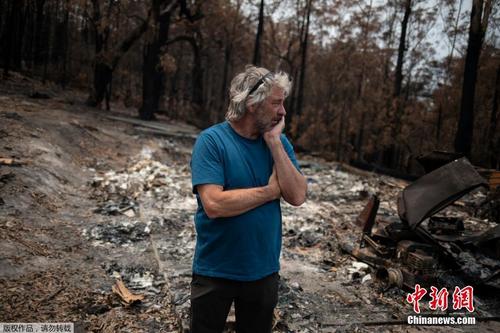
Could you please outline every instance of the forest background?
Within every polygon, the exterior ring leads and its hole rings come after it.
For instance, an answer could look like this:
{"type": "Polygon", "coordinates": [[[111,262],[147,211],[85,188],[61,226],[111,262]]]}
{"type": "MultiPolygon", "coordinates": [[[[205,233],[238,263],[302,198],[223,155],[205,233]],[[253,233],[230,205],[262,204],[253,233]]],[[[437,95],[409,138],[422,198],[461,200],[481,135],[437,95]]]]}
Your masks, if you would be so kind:
{"type": "Polygon", "coordinates": [[[500,138],[498,109],[500,89],[500,5],[498,0],[350,0],[142,0],[0,0],[0,60],[3,80],[16,72],[68,89],[88,91],[87,105],[105,110],[119,103],[137,110],[137,117],[150,121],[160,114],[204,128],[223,120],[228,101],[228,88],[232,77],[250,63],[290,73],[294,84],[286,103],[287,132],[297,149],[338,161],[406,174],[418,173],[417,157],[435,150],[460,153],[468,157],[474,164],[488,168],[500,169],[500,138]]]}

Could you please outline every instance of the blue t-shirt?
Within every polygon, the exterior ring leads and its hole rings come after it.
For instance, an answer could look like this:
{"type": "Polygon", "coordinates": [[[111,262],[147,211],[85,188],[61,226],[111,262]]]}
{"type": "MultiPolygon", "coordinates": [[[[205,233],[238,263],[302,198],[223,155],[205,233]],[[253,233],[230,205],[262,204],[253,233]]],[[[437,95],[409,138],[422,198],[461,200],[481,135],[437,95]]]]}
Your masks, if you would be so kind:
{"type": "MultiPolygon", "coordinates": [[[[200,134],[194,146],[191,163],[193,192],[197,195],[198,206],[195,217],[197,239],[193,264],[193,272],[202,275],[242,281],[254,281],[279,271],[279,259],[281,248],[281,215],[280,200],[273,200],[235,217],[209,219],[204,210],[196,186],[202,184],[212,184],[221,185],[226,190],[260,187],[267,185],[274,163],[271,153],[262,136],[254,140],[240,136],[227,121],[208,128],[200,134]]],[[[292,146],[283,134],[281,139],[285,149],[293,164],[299,170],[292,146]]]]}

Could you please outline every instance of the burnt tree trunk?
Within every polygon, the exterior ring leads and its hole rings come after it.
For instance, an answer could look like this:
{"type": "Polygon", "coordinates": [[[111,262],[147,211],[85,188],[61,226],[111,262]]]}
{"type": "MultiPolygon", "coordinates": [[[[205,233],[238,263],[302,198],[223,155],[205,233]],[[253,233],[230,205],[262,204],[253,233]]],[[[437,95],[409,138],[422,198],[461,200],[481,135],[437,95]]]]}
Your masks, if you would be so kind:
{"type": "Polygon", "coordinates": [[[33,52],[34,48],[35,20],[36,10],[33,3],[29,1],[26,7],[25,20],[25,34],[24,39],[25,39],[23,51],[23,58],[25,62],[26,67],[30,69],[31,73],[33,70],[33,52]]]}
{"type": "Polygon", "coordinates": [[[92,0],[92,23],[95,48],[95,57],[93,83],[91,92],[86,103],[89,106],[95,107],[101,104],[105,96],[106,90],[112,79],[112,70],[109,65],[104,62],[104,52],[106,47],[106,43],[109,35],[109,28],[99,29],[99,25],[102,20],[100,6],[98,0],[92,0]]]}
{"type": "Polygon", "coordinates": [[[139,110],[139,117],[144,120],[151,120],[155,118],[154,115],[158,110],[160,98],[164,88],[164,73],[161,64],[161,57],[162,49],[165,45],[168,39],[168,35],[170,23],[170,17],[176,5],[176,0],[170,2],[167,10],[162,10],[162,4],[160,0],[153,0],[152,12],[153,24],[150,39],[145,44],[143,52],[143,71],[142,104],[139,110]]]}
{"type": "MultiPolygon", "coordinates": [[[[408,24],[412,10],[412,0],[405,0],[403,20],[401,22],[401,30],[398,48],[398,53],[395,72],[394,87],[392,97],[392,103],[388,106],[393,112],[393,121],[390,127],[390,136],[392,140],[389,146],[385,151],[386,156],[383,160],[388,161],[387,166],[395,169],[399,168],[401,149],[398,145],[401,128],[401,122],[405,107],[404,96],[402,96],[403,70],[404,57],[406,48],[406,39],[408,24]]],[[[389,103],[390,99],[388,99],[388,105],[389,103]]]]}
{"type": "MultiPolygon", "coordinates": [[[[389,28],[384,39],[384,40],[386,44],[386,48],[391,48],[392,46],[394,35],[394,26],[396,21],[397,13],[398,12],[397,7],[394,7],[394,10],[391,15],[389,21],[389,28]]],[[[391,58],[392,58],[389,52],[385,52],[388,54],[385,58],[384,63],[384,69],[383,74],[384,72],[383,78],[385,84],[389,78],[390,68],[391,58]]]]}
{"type": "Polygon", "coordinates": [[[261,62],[261,40],[263,32],[264,18],[264,0],[261,0],[259,12],[259,18],[255,44],[254,51],[253,64],[257,66],[259,66],[261,62]]]}
{"type": "Polygon", "coordinates": [[[42,34],[43,30],[44,14],[44,8],[46,0],[36,0],[35,5],[36,10],[35,19],[34,42],[34,51],[33,58],[34,66],[39,67],[43,62],[42,52],[43,48],[43,41],[42,34]]]}
{"type": "MultiPolygon", "coordinates": [[[[305,26],[304,35],[301,47],[301,61],[300,74],[298,86],[297,102],[297,106],[295,114],[300,118],[303,111],[304,97],[304,84],[305,80],[306,72],[308,41],[309,32],[310,18],[312,4],[312,0],[307,0],[307,8],[306,21],[305,26]]],[[[301,133],[303,127],[299,120],[296,129],[296,136],[299,137],[301,133]]]]}
{"type": "Polygon", "coordinates": [[[204,108],[205,101],[204,96],[204,87],[203,80],[205,71],[202,66],[201,58],[200,41],[194,38],[190,38],[190,44],[193,50],[193,62],[192,75],[192,88],[193,86],[192,95],[193,101],[196,114],[194,116],[198,127],[205,128],[209,125],[210,121],[210,113],[206,110],[204,108]]]}
{"type": "Polygon", "coordinates": [[[26,70],[26,60],[30,56],[26,57],[26,48],[28,44],[28,39],[26,35],[29,34],[29,30],[27,33],[27,27],[29,19],[31,5],[28,1],[24,2],[23,10],[20,17],[19,28],[17,43],[17,48],[16,63],[15,65],[22,70],[26,70]]]}
{"type": "Polygon", "coordinates": [[[20,69],[16,67],[16,58],[19,54],[18,45],[18,39],[22,38],[19,36],[20,28],[20,24],[22,12],[23,0],[10,2],[9,14],[7,18],[6,24],[6,28],[4,29],[3,42],[3,55],[4,76],[8,76],[9,70],[14,69],[20,69]]]}
{"type": "Polygon", "coordinates": [[[191,74],[192,82],[192,89],[191,93],[192,97],[192,101],[194,105],[196,114],[194,116],[194,124],[202,128],[208,125],[210,118],[210,112],[204,112],[205,97],[204,82],[204,78],[205,72],[202,66],[200,46],[201,42],[199,37],[201,32],[196,31],[195,36],[197,36],[196,38],[191,36],[180,36],[168,42],[167,45],[180,41],[184,41],[188,42],[192,49],[193,53],[193,65],[191,74]]]}
{"type": "Polygon", "coordinates": [[[344,101],[343,104],[340,115],[339,127],[338,136],[338,140],[336,150],[336,157],[337,161],[342,162],[343,156],[344,145],[343,144],[344,138],[344,134],[346,118],[346,114],[347,110],[346,101],[344,101]]]}
{"type": "Polygon", "coordinates": [[[54,16],[53,23],[51,31],[51,37],[50,50],[51,50],[49,59],[49,63],[52,65],[59,63],[61,50],[63,46],[63,42],[58,34],[61,22],[59,21],[61,2],[62,1],[58,0],[55,3],[54,16]]]}
{"type": "Polygon", "coordinates": [[[465,62],[460,113],[460,116],[454,144],[456,152],[462,153],[469,158],[471,157],[471,152],[474,124],[474,104],[476,80],[477,80],[478,66],[482,45],[492,4],[490,0],[473,0],[471,14],[471,18],[469,30],[469,37],[465,62]]]}
{"type": "Polygon", "coordinates": [[[22,69],[23,51],[24,35],[25,31],[26,17],[27,9],[24,7],[28,7],[28,3],[24,1],[20,1],[20,6],[19,11],[17,19],[17,27],[13,50],[12,59],[13,68],[20,70],[22,69]]]}
{"type": "MultiPolygon", "coordinates": [[[[287,115],[285,118],[285,129],[288,135],[295,138],[298,137],[297,131],[291,126],[294,122],[293,120],[295,117],[297,110],[298,90],[298,86],[295,81],[293,85],[289,96],[287,99],[287,115]]],[[[307,8],[305,8],[304,13],[300,15],[299,26],[299,31],[298,35],[299,43],[299,53],[302,54],[302,50],[306,25],[307,17],[307,8]]],[[[295,66],[293,60],[291,56],[291,42],[288,46],[286,57],[287,62],[289,63],[291,76],[294,80],[299,77],[300,70],[299,66],[295,66]]],[[[300,0],[297,0],[296,3],[297,11],[297,15],[299,12],[300,0]]],[[[306,0],[306,7],[307,5],[309,0],[306,0]]]]}
{"type": "Polygon", "coordinates": [[[495,147],[495,137],[497,128],[498,116],[498,101],[500,93],[500,66],[498,66],[496,73],[496,81],[494,94],[493,98],[491,115],[490,120],[490,125],[488,133],[488,150],[490,157],[491,168],[496,168],[498,164],[499,160],[498,149],[499,151],[500,147],[495,147]],[[495,150],[497,151],[495,154],[495,150]]]}
{"type": "Polygon", "coordinates": [[[63,49],[61,53],[63,65],[62,63],[62,71],[60,81],[61,86],[65,89],[67,84],[68,78],[68,55],[70,47],[69,42],[70,44],[69,33],[69,15],[70,7],[69,0],[66,0],[65,11],[64,21],[62,25],[62,35],[61,37],[64,45],[63,49]]]}
{"type": "MultiPolygon", "coordinates": [[[[192,91],[193,98],[193,102],[200,108],[202,108],[204,104],[204,88],[203,83],[204,71],[202,65],[201,58],[201,54],[199,42],[194,38],[192,38],[190,44],[192,48],[194,58],[193,62],[192,77],[193,93],[192,91]]],[[[206,115],[209,115],[209,112],[205,112],[206,115]]]]}
{"type": "Polygon", "coordinates": [[[4,29],[4,14],[6,9],[5,7],[5,3],[4,1],[0,1],[0,39],[3,35],[4,29]]]}
{"type": "Polygon", "coordinates": [[[411,0],[406,0],[405,5],[405,10],[403,19],[401,25],[401,31],[400,40],[398,48],[398,54],[395,75],[394,91],[393,96],[398,98],[401,94],[402,83],[403,77],[402,70],[404,59],[404,54],[406,46],[406,35],[409,18],[411,14],[412,7],[411,0]]]}
{"type": "Polygon", "coordinates": [[[222,120],[222,116],[225,112],[224,111],[227,101],[228,95],[227,90],[228,82],[229,68],[231,60],[232,52],[232,46],[233,48],[232,41],[227,43],[226,43],[224,51],[224,62],[222,82],[221,89],[221,99],[219,111],[217,118],[218,121],[222,120]]]}
{"type": "Polygon", "coordinates": [[[363,147],[364,139],[365,127],[367,112],[362,112],[361,119],[359,126],[359,130],[358,131],[356,141],[355,148],[356,154],[357,152],[356,160],[362,161],[364,160],[363,153],[363,147]]]}
{"type": "MultiPolygon", "coordinates": [[[[286,101],[286,106],[287,114],[285,118],[285,132],[286,130],[288,136],[292,137],[296,134],[291,130],[292,119],[293,121],[294,112],[296,108],[296,97],[297,85],[293,84],[289,95],[286,101]]],[[[298,73],[298,69],[291,66],[290,72],[292,78],[296,78],[298,73]]]]}
{"type": "Polygon", "coordinates": [[[54,18],[53,15],[53,5],[50,1],[47,6],[46,11],[44,15],[44,21],[42,37],[43,41],[42,48],[42,59],[43,59],[42,63],[43,67],[42,72],[42,82],[46,83],[45,82],[48,72],[48,64],[50,60],[50,50],[52,41],[51,37],[52,31],[52,22],[54,18]]]}
{"type": "Polygon", "coordinates": [[[359,160],[363,160],[363,146],[364,136],[366,117],[366,100],[364,95],[365,91],[365,78],[366,64],[365,62],[367,46],[369,29],[368,27],[371,19],[372,14],[372,10],[373,0],[370,0],[368,7],[368,12],[365,23],[362,29],[363,33],[363,37],[361,42],[363,48],[362,52],[363,56],[359,76],[357,92],[357,100],[361,103],[362,109],[362,114],[360,122],[356,140],[354,145],[356,154],[357,154],[356,159],[359,160]]]}
{"type": "MultiPolygon", "coordinates": [[[[223,74],[221,88],[221,92],[220,105],[217,111],[216,118],[217,122],[222,121],[224,117],[229,95],[228,92],[228,77],[233,64],[233,60],[232,58],[237,26],[237,18],[234,18],[232,24],[231,29],[224,28],[225,33],[224,54],[224,61],[223,74]]],[[[237,5],[236,12],[239,13],[240,11],[240,5],[239,1],[237,5]]]]}
{"type": "Polygon", "coordinates": [[[111,85],[112,79],[113,70],[109,64],[102,62],[98,61],[94,67],[93,92],[91,96],[87,101],[88,106],[96,107],[102,103],[105,98],[110,85],[111,85]]]}
{"type": "Polygon", "coordinates": [[[412,9],[412,5],[411,0],[406,0],[405,5],[405,10],[403,19],[401,23],[401,32],[399,44],[398,49],[398,54],[396,66],[393,96],[395,100],[395,120],[393,129],[392,138],[395,139],[399,135],[401,123],[401,119],[404,108],[401,98],[403,75],[403,71],[404,55],[406,47],[406,40],[407,28],[412,9]]]}
{"type": "MultiPolygon", "coordinates": [[[[146,42],[143,51],[143,92],[142,105],[139,110],[139,118],[146,120],[150,120],[154,119],[154,114],[158,109],[161,96],[164,92],[165,82],[165,75],[161,63],[161,58],[167,46],[171,16],[179,4],[180,8],[180,14],[188,19],[191,23],[203,16],[199,10],[201,7],[197,7],[197,12],[193,15],[185,0],[152,0],[151,12],[153,19],[152,30],[149,38],[146,42]]],[[[200,72],[194,75],[197,81],[194,85],[194,90],[199,96],[193,97],[199,100],[203,101],[203,88],[202,84],[203,72],[201,69],[201,60],[198,49],[195,52],[195,61],[194,68],[200,72]]]]}
{"type": "Polygon", "coordinates": [[[108,96],[108,100],[106,101],[108,109],[111,86],[113,73],[118,64],[121,59],[135,43],[144,33],[148,28],[149,17],[127,35],[127,37],[119,43],[117,47],[108,51],[105,50],[106,41],[108,36],[97,33],[95,36],[96,40],[96,56],[94,68],[94,73],[93,88],[87,100],[86,104],[89,106],[95,107],[100,105],[106,96],[108,96]]]}
{"type": "Polygon", "coordinates": [[[442,103],[440,100],[438,108],[438,114],[436,126],[436,142],[439,147],[440,142],[442,126],[442,103]]]}

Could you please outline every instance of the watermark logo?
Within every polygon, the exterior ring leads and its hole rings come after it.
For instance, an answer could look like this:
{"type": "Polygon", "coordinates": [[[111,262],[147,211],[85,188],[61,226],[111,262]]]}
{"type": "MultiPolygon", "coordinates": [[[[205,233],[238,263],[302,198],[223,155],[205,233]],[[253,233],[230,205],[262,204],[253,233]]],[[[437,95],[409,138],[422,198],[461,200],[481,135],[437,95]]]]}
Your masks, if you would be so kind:
{"type": "Polygon", "coordinates": [[[473,287],[469,286],[467,286],[461,289],[459,287],[455,287],[455,290],[453,294],[453,309],[455,310],[459,310],[463,308],[466,308],[469,312],[473,312],[474,310],[473,299],[473,287]]]}
{"type": "Polygon", "coordinates": [[[411,294],[408,294],[406,299],[408,303],[413,304],[413,309],[415,313],[420,313],[420,309],[419,304],[420,300],[427,294],[427,290],[425,288],[421,288],[420,284],[416,284],[415,287],[415,292],[411,294]]]}
{"type": "MultiPolygon", "coordinates": [[[[447,288],[438,289],[435,285],[430,287],[430,292],[428,293],[427,289],[422,287],[418,284],[415,284],[414,292],[407,294],[406,301],[410,304],[412,304],[414,313],[419,314],[421,313],[420,303],[427,294],[430,298],[428,305],[430,310],[435,311],[446,311],[449,306],[449,299],[450,294],[447,288]]],[[[442,317],[430,316],[426,317],[411,315],[413,316],[408,316],[408,324],[413,325],[453,325],[457,324],[462,325],[471,325],[475,324],[475,317],[442,317]]],[[[461,288],[456,286],[451,297],[453,310],[459,310],[466,309],[469,313],[474,312],[474,299],[473,288],[472,286],[468,286],[461,288]]]]}
{"type": "Polygon", "coordinates": [[[429,306],[431,310],[437,310],[438,308],[442,310],[440,311],[445,311],[448,307],[448,299],[449,293],[447,289],[443,288],[440,290],[433,286],[431,286],[431,290],[430,297],[433,299],[429,302],[429,306]]]}
{"type": "Polygon", "coordinates": [[[0,323],[0,333],[15,333],[13,332],[22,333],[74,333],[74,324],[69,322],[60,322],[58,323],[0,323]]]}
{"type": "MultiPolygon", "coordinates": [[[[453,310],[460,310],[465,308],[469,312],[474,312],[473,291],[473,286],[467,286],[463,288],[456,286],[452,295],[453,305],[452,303],[453,310]]],[[[430,286],[431,291],[429,295],[432,300],[428,303],[431,310],[435,310],[439,309],[444,312],[448,307],[448,299],[449,293],[446,288],[439,289],[434,286],[430,286]]],[[[420,308],[419,303],[427,293],[427,290],[416,283],[413,293],[408,294],[406,298],[407,302],[413,305],[413,309],[416,314],[420,313],[420,308]]]]}

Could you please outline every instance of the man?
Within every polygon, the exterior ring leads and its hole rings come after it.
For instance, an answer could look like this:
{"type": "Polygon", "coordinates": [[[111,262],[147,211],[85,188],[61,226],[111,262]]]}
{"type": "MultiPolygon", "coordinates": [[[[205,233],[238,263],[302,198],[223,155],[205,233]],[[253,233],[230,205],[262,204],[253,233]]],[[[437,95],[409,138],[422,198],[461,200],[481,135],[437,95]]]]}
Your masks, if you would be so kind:
{"type": "Polygon", "coordinates": [[[258,333],[271,332],[273,311],[277,303],[279,260],[281,245],[281,219],[280,198],[298,207],[305,201],[307,184],[299,169],[291,144],[283,134],[286,113],[283,103],[290,90],[291,83],[285,73],[273,73],[264,68],[249,66],[232,80],[230,90],[230,102],[225,122],[215,125],[202,132],[195,143],[191,160],[193,192],[197,195],[198,207],[195,217],[197,240],[193,265],[193,277],[191,285],[191,333],[222,332],[232,303],[234,301],[236,320],[237,333],[258,333]]]}

